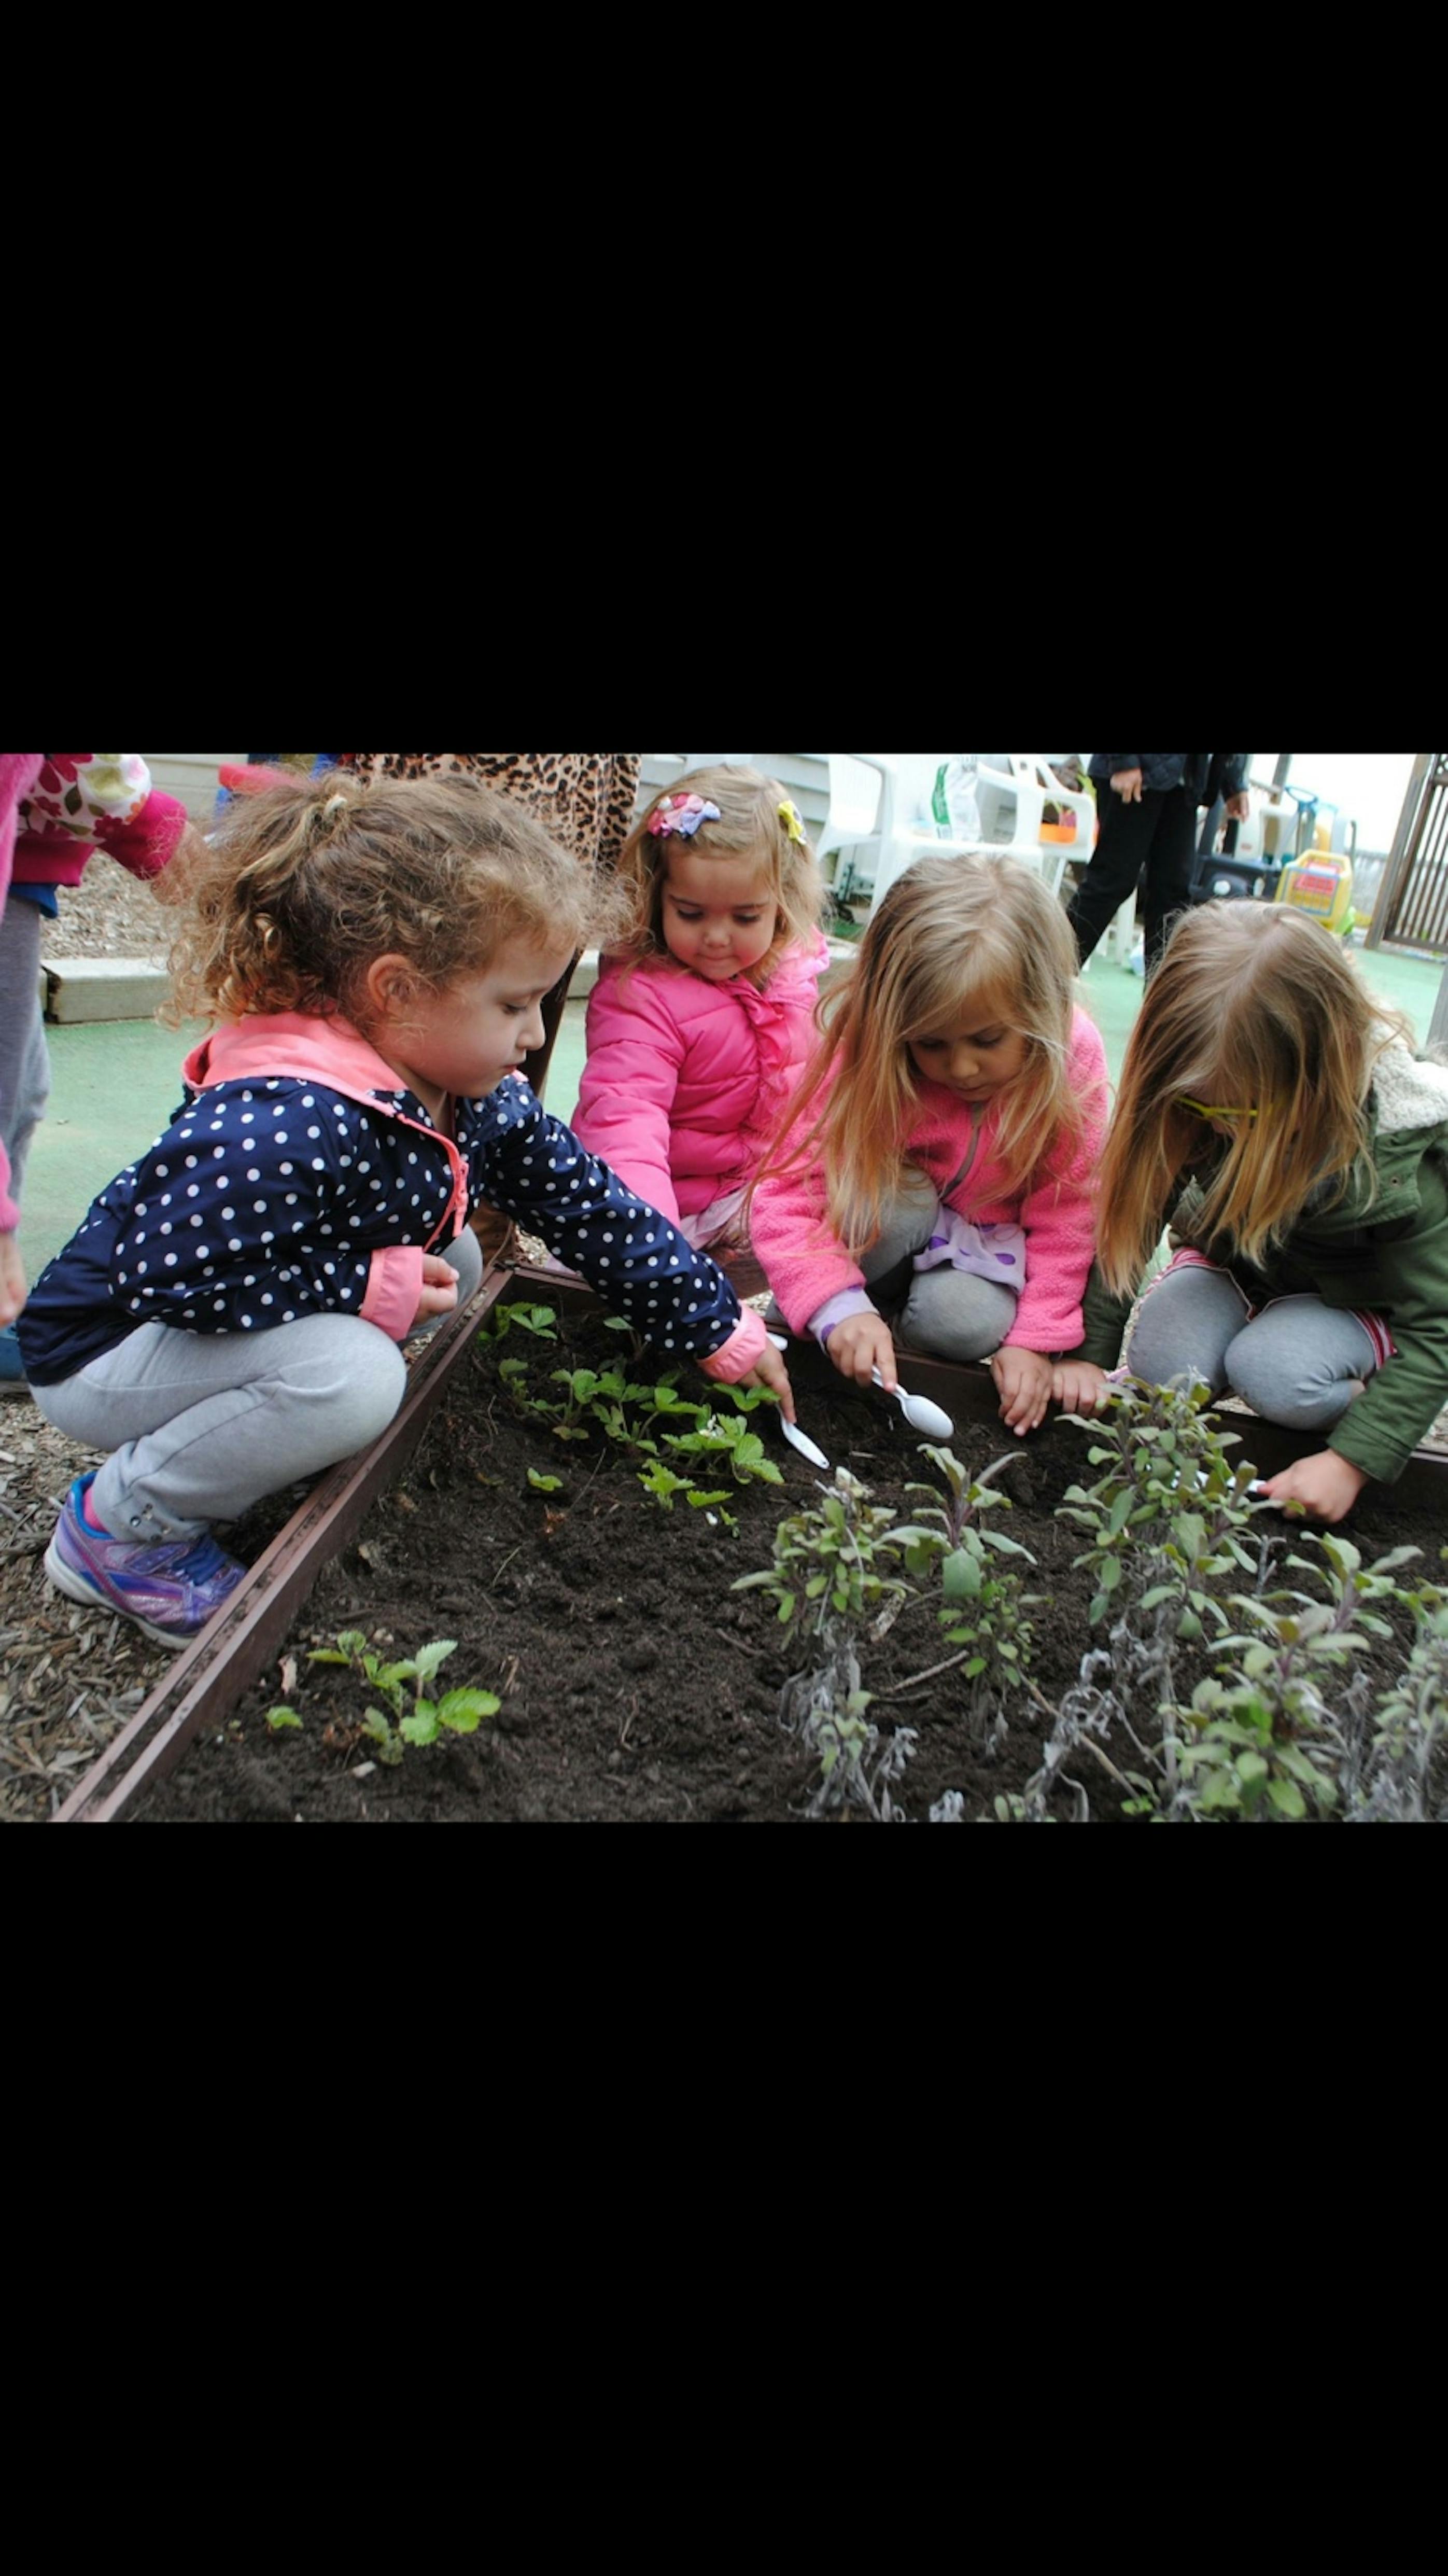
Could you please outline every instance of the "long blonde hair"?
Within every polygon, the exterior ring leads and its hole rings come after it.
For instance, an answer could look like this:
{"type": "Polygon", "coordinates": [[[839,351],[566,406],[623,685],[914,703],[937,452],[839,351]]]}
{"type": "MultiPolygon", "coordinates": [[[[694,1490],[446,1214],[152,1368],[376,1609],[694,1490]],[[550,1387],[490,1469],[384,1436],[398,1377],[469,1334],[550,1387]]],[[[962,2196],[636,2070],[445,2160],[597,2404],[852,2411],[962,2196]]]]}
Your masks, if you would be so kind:
{"type": "Polygon", "coordinates": [[[1021,1076],[1002,1093],[993,1150],[1013,1192],[1024,1192],[1063,1134],[1083,1136],[1086,1112],[1069,1078],[1078,951],[1064,911],[1034,872],[1015,861],[943,857],[922,859],[891,887],[871,918],[856,963],[829,982],[817,1015],[821,1036],[767,1168],[790,1175],[822,1165],[827,1177],[829,1221],[837,1238],[857,1257],[877,1240],[906,1165],[923,1085],[909,1052],[912,1043],[963,1021],[981,997],[1006,1005],[1010,1028],[1027,1042],[1021,1076]]]}
{"type": "Polygon", "coordinates": [[[170,1021],[294,1012],[347,1019],[368,1034],[367,969],[384,953],[404,956],[419,990],[435,992],[488,966],[513,940],[528,939],[549,952],[580,948],[617,927],[621,910],[610,887],[567,855],[527,813],[469,777],[367,783],[335,771],[316,781],[280,784],[258,795],[239,797],[226,809],[209,845],[197,844],[182,888],[188,908],[171,957],[170,1021]]]}
{"type": "Polygon", "coordinates": [[[1367,1109],[1375,1064],[1387,1047],[1412,1035],[1404,1021],[1375,1002],[1341,947],[1322,927],[1295,911],[1236,902],[1207,904],[1183,918],[1147,991],[1127,1052],[1116,1113],[1099,1176],[1098,1254],[1104,1278],[1117,1295],[1133,1295],[1157,1246],[1176,1184],[1194,1163],[1208,1163],[1193,1233],[1258,1267],[1282,1243],[1314,1194],[1335,1205],[1370,1171],[1367,1109]],[[1179,1104],[1186,1098],[1210,1107],[1257,1111],[1233,1121],[1219,1161],[1210,1140],[1218,1132],[1179,1104]]]}
{"type": "Polygon", "coordinates": [[[788,948],[808,945],[819,936],[824,903],[823,881],[798,810],[781,784],[757,769],[739,764],[697,768],[655,798],[625,843],[615,872],[630,904],[630,920],[615,951],[635,966],[669,956],[662,919],[671,841],[651,828],[663,805],[679,797],[696,796],[719,807],[719,818],[701,823],[686,845],[704,858],[738,859],[757,856],[763,864],[767,893],[777,909],[776,935],[767,954],[750,973],[750,980],[762,988],[788,948]]]}

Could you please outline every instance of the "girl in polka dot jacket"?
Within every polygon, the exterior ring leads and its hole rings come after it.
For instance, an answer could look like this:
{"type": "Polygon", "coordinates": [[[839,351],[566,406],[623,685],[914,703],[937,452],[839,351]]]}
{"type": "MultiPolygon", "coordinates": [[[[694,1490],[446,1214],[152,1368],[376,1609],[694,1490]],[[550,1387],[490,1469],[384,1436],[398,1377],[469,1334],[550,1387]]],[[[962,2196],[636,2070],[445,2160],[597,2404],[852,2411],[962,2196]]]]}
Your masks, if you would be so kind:
{"type": "Polygon", "coordinates": [[[113,1454],[71,1489],[45,1568],[68,1598],[121,1611],[166,1646],[188,1643],[236,1587],[245,1570],[217,1547],[210,1526],[366,1447],[394,1418],[406,1385],[400,1346],[472,1293],[483,1265],[468,1214],[482,1199],[527,1223],[657,1348],[693,1358],[715,1380],[768,1384],[793,1418],[789,1382],[758,1315],[743,1309],[722,1273],[545,1110],[515,1070],[539,1037],[540,1004],[578,949],[614,930],[611,890],[580,870],[527,814],[466,777],[367,785],[336,774],[234,802],[196,866],[189,919],[172,962],[176,1013],[219,1023],[185,1065],[186,1097],[166,1135],[98,1197],[75,1238],[41,1278],[19,1326],[28,1374],[40,1410],[72,1439],[113,1454]]]}

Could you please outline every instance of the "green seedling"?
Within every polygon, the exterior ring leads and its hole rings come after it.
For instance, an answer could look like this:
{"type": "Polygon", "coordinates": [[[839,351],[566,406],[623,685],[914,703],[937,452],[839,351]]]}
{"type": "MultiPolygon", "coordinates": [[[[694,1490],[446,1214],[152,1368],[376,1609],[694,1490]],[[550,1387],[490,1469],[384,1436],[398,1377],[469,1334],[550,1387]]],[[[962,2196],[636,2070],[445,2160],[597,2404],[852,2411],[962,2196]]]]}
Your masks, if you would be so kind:
{"type": "Polygon", "coordinates": [[[420,1650],[417,1657],[385,1664],[361,1632],[345,1632],[337,1637],[336,1650],[318,1650],[309,1656],[310,1663],[352,1670],[386,1701],[389,1714],[369,1706],[362,1730],[377,1746],[380,1759],[392,1766],[402,1761],[406,1745],[425,1746],[436,1742],[443,1731],[471,1736],[485,1718],[498,1715],[502,1703],[491,1693],[475,1690],[453,1691],[437,1701],[426,1696],[443,1664],[457,1651],[457,1641],[437,1641],[420,1650]],[[413,1696],[410,1708],[406,1692],[411,1684],[413,1696]]]}
{"type": "Polygon", "coordinates": [[[520,1331],[536,1339],[554,1342],[559,1338],[555,1329],[558,1319],[555,1309],[516,1302],[512,1305],[495,1307],[486,1323],[480,1328],[479,1339],[499,1344],[515,1331],[520,1331]]]}
{"type": "Polygon", "coordinates": [[[563,1479],[556,1476],[546,1476],[533,1469],[528,1471],[528,1483],[531,1490],[545,1496],[557,1495],[564,1490],[563,1479]]]}
{"type": "Polygon", "coordinates": [[[750,1431],[742,1412],[729,1417],[706,1415],[692,1434],[665,1436],[665,1446],[688,1458],[727,1463],[737,1483],[756,1481],[782,1487],[784,1481],[781,1471],[766,1454],[762,1438],[750,1431]]]}
{"type": "Polygon", "coordinates": [[[1256,1470],[1245,1464],[1234,1467],[1227,1453],[1241,1444],[1204,1418],[1210,1391],[1199,1381],[1155,1389],[1131,1383],[1116,1391],[1097,1422],[1081,1425],[1093,1434],[1090,1463],[1104,1471],[1092,1487],[1071,1486],[1057,1515],[1082,1527],[1091,1542],[1075,1564],[1092,1572],[1096,1587],[1089,1617],[1093,1625],[1133,1609],[1158,1616],[1158,1630],[1187,1643],[1200,1642],[1210,1621],[1223,1630],[1231,1624],[1208,1588],[1220,1578],[1257,1571],[1258,1559],[1247,1550],[1247,1535],[1264,1508],[1248,1499],[1256,1470]]]}
{"type": "Polygon", "coordinates": [[[832,1621],[862,1627],[877,1619],[883,1609],[909,1596],[909,1585],[881,1570],[876,1558],[886,1546],[894,1514],[870,1505],[868,1490],[844,1469],[838,1469],[832,1489],[822,1489],[821,1505],[786,1518],[776,1531],[773,1569],[736,1582],[734,1591],[762,1590],[777,1601],[779,1622],[786,1627],[799,1618],[806,1633],[822,1636],[832,1621]]]}
{"type": "Polygon", "coordinates": [[[280,1706],[269,1711],[266,1722],[270,1732],[275,1735],[291,1730],[302,1730],[303,1722],[299,1714],[288,1707],[280,1706]]]}
{"type": "Polygon", "coordinates": [[[945,1498],[934,1485],[909,1484],[907,1494],[929,1497],[911,1522],[890,1532],[882,1544],[900,1549],[911,1574],[920,1579],[939,1566],[944,1605],[939,1614],[950,1644],[969,1652],[964,1678],[973,1686],[976,1714],[1003,1689],[1018,1691],[1024,1686],[1032,1659],[1034,1631],[1022,1611],[1034,1605],[1034,1597],[1023,1594],[1021,1577],[1002,1566],[1002,1557],[1035,1564],[1029,1551],[986,1523],[985,1515],[1012,1508],[1008,1498],[992,1488],[991,1479],[1014,1464],[1012,1456],[1002,1457],[976,1479],[948,1448],[927,1447],[921,1452],[945,1480],[945,1498]]]}

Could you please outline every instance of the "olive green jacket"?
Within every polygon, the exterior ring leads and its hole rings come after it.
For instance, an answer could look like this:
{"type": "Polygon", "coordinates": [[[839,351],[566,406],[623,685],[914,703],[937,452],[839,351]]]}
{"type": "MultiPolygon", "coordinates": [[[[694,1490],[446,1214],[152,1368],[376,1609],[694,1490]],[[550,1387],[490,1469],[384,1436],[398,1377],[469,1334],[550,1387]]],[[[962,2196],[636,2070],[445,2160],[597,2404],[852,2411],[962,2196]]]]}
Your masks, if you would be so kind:
{"type": "MultiPolygon", "coordinates": [[[[1266,1271],[1235,1259],[1227,1265],[1255,1308],[1277,1298],[1311,1294],[1337,1310],[1370,1311],[1386,1320],[1397,1351],[1334,1429],[1328,1446],[1374,1480],[1394,1483],[1448,1402],[1448,1067],[1417,1061],[1400,1045],[1379,1060],[1370,1110],[1372,1167],[1337,1206],[1307,1210],[1266,1271]]],[[[1109,1370],[1117,1366],[1134,1300],[1114,1299],[1094,1270],[1085,1302],[1086,1334],[1078,1356],[1109,1370]]],[[[1192,1179],[1167,1214],[1175,1238],[1216,1258],[1192,1227],[1203,1193],[1192,1179]]]]}

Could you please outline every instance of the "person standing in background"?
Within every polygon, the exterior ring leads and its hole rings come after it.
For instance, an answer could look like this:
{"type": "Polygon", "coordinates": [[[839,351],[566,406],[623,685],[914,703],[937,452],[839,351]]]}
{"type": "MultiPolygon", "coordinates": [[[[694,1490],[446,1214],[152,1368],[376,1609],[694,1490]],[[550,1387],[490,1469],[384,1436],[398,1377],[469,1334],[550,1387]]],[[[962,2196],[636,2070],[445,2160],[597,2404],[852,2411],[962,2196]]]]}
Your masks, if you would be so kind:
{"type": "Polygon", "coordinates": [[[1146,974],[1149,978],[1159,965],[1174,919],[1190,905],[1199,807],[1225,797],[1229,819],[1246,820],[1251,810],[1246,781],[1251,754],[1127,754],[1096,752],[1090,762],[1090,775],[1097,784],[1100,830],[1097,848],[1068,911],[1083,967],[1116,916],[1145,881],[1146,974]]]}

